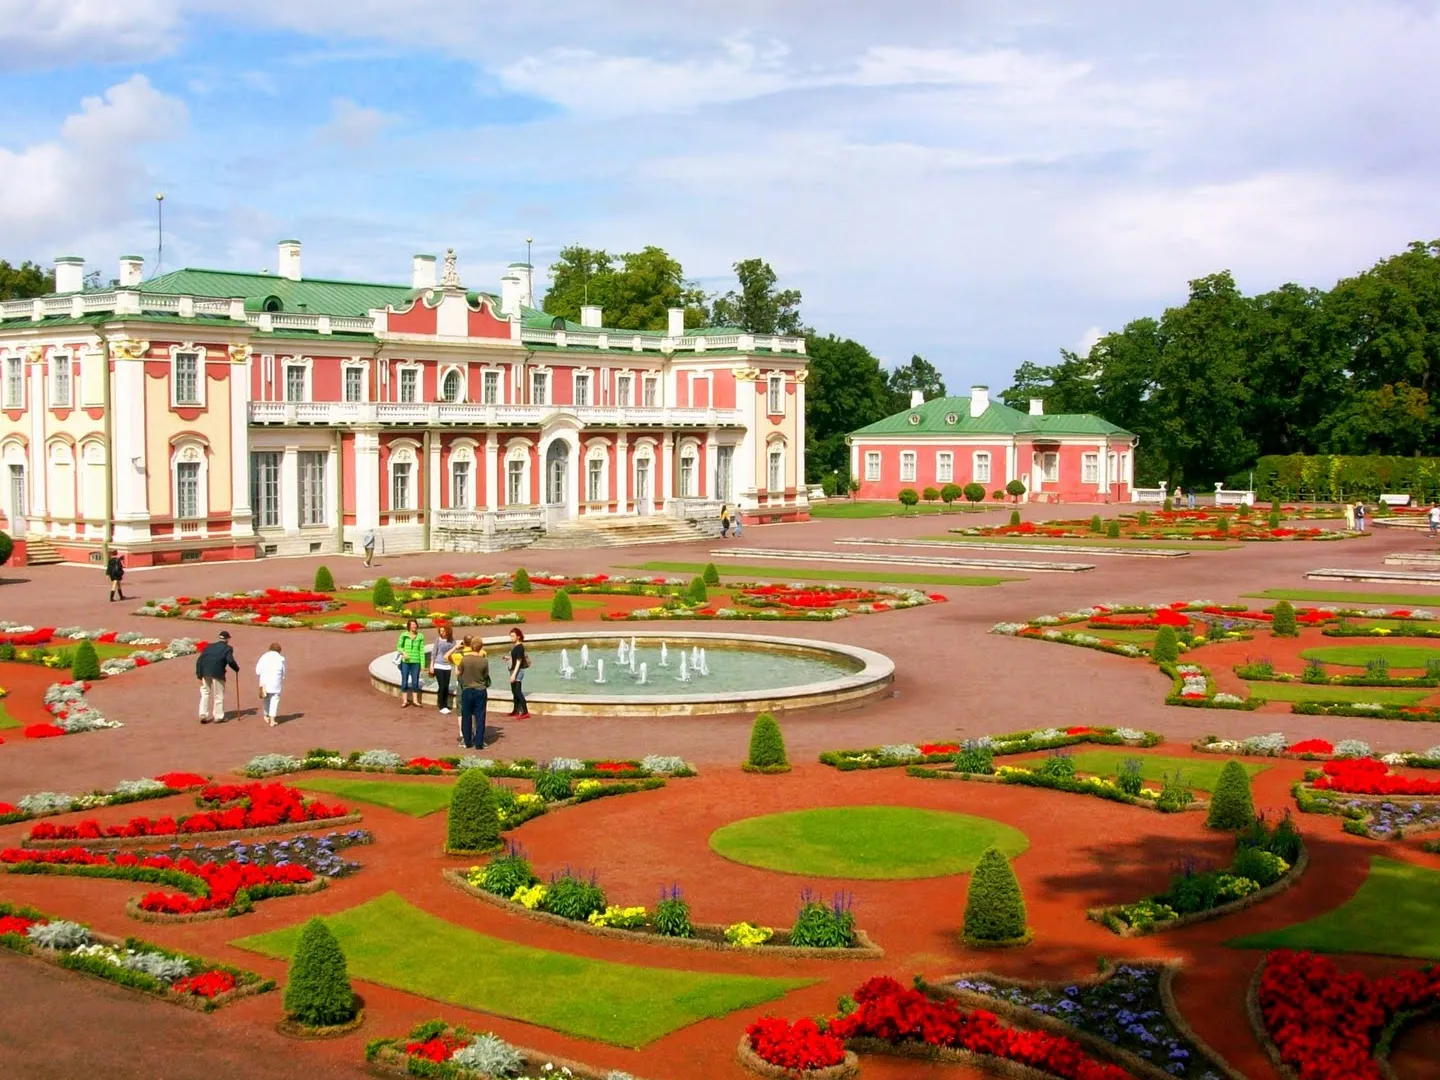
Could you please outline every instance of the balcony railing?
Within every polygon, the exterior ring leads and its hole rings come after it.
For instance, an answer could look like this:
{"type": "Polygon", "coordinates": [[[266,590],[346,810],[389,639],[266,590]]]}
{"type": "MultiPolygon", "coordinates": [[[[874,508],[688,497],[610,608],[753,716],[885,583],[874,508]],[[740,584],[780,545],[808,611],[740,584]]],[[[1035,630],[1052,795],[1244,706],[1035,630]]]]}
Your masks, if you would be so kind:
{"type": "Polygon", "coordinates": [[[338,426],[362,424],[399,425],[459,425],[477,427],[540,426],[559,415],[572,415],[585,427],[721,427],[742,425],[741,411],[735,409],[509,405],[487,405],[459,403],[250,402],[249,415],[251,424],[303,425],[308,424],[338,426]]]}
{"type": "Polygon", "coordinates": [[[540,529],[544,523],[544,509],[539,507],[518,507],[493,510],[449,509],[438,509],[432,512],[433,527],[437,530],[480,533],[492,536],[496,531],[520,529],[540,529]]]}

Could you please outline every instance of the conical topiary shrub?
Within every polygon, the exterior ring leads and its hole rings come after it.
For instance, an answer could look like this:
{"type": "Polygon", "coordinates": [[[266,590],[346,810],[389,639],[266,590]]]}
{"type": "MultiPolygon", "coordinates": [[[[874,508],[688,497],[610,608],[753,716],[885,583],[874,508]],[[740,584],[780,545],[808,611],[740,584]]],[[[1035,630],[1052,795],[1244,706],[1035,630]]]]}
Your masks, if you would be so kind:
{"type": "Polygon", "coordinates": [[[317,568],[314,578],[314,591],[318,592],[333,593],[336,587],[332,573],[327,566],[322,565],[317,568]]]}
{"type": "Polygon", "coordinates": [[[502,844],[496,797],[488,777],[479,769],[470,769],[461,773],[456,783],[448,814],[446,850],[453,853],[484,853],[499,849],[502,844]]]}
{"type": "Polygon", "coordinates": [[[570,596],[567,590],[562,588],[556,591],[552,599],[550,611],[550,618],[554,621],[573,621],[573,607],[570,596]]]}
{"type": "Polygon", "coordinates": [[[1022,520],[1020,512],[1017,510],[1012,510],[1009,521],[1009,525],[1013,527],[1020,525],[1022,520]]]}
{"type": "Polygon", "coordinates": [[[1026,907],[1018,882],[1007,858],[998,849],[991,847],[984,852],[971,876],[964,919],[963,939],[966,944],[979,947],[1024,944],[1030,936],[1026,921],[1026,907]]]}
{"type": "Polygon", "coordinates": [[[713,562],[707,564],[703,571],[702,578],[705,584],[709,586],[718,586],[720,583],[720,576],[717,568],[713,562]]]}
{"type": "Polygon", "coordinates": [[[527,571],[523,567],[516,570],[513,576],[511,590],[518,594],[527,594],[532,592],[533,588],[527,571]]]}
{"type": "Polygon", "coordinates": [[[686,592],[686,597],[692,604],[704,604],[708,602],[708,593],[705,582],[702,577],[694,577],[686,592]]]}
{"type": "Polygon", "coordinates": [[[76,648],[71,665],[71,677],[77,681],[98,679],[101,673],[97,654],[92,642],[83,639],[76,648]]]}
{"type": "Polygon", "coordinates": [[[1272,530],[1280,528],[1282,519],[1280,511],[1276,508],[1272,508],[1269,513],[1268,520],[1268,527],[1272,530]]]}
{"type": "Polygon", "coordinates": [[[283,1002],[288,1019],[296,1024],[311,1028],[334,1027],[354,1020],[358,1011],[358,1004],[349,981],[345,956],[336,938],[324,921],[317,917],[306,922],[290,962],[283,1002]]]}
{"type": "Polygon", "coordinates": [[[1100,515],[1096,514],[1092,516],[1090,524],[1090,531],[1097,533],[1101,533],[1103,530],[1103,524],[1100,515]]]}
{"type": "Polygon", "coordinates": [[[395,597],[393,588],[387,577],[381,577],[375,581],[372,590],[372,605],[377,609],[382,609],[393,607],[395,603],[395,597]]]}
{"type": "Polygon", "coordinates": [[[1179,652],[1179,641],[1174,627],[1166,625],[1159,628],[1155,641],[1151,649],[1151,657],[1158,664],[1173,664],[1178,660],[1179,652]]]}
{"type": "Polygon", "coordinates": [[[1117,539],[1121,538],[1120,522],[1116,519],[1111,519],[1108,523],[1106,529],[1107,538],[1113,539],[1117,539]]]}
{"type": "Polygon", "coordinates": [[[743,768],[749,772],[776,773],[790,771],[783,735],[775,718],[771,713],[766,712],[758,715],[752,727],[748,758],[743,768]]]}
{"type": "Polygon", "coordinates": [[[1282,600],[1274,607],[1272,619],[1272,631],[1276,636],[1289,637],[1299,636],[1295,610],[1292,604],[1288,601],[1282,600]]]}
{"type": "Polygon", "coordinates": [[[1211,797],[1206,823],[1207,828],[1229,831],[1237,831],[1250,827],[1256,818],[1249,775],[1239,761],[1229,760],[1223,768],[1211,797]]]}

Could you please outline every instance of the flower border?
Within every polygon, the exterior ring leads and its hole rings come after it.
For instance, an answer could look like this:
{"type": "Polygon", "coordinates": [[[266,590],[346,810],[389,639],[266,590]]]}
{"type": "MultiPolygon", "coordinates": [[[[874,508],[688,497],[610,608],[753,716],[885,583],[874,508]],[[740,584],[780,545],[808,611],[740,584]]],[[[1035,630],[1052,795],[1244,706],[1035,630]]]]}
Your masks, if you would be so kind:
{"type": "MultiPolygon", "coordinates": [[[[906,770],[908,776],[926,779],[942,779],[1001,784],[1007,786],[1028,787],[1096,798],[1143,808],[1159,813],[1184,813],[1208,809],[1209,804],[1194,798],[1184,807],[1177,811],[1162,811],[1157,801],[1119,793],[1113,795],[1101,795],[1092,791],[1075,791],[1055,783],[1033,782],[1008,779],[1005,775],[973,773],[961,773],[953,769],[937,769],[911,765],[906,770]]],[[[1040,774],[1033,772],[1029,775],[1039,778],[1040,774]]]]}
{"type": "Polygon", "coordinates": [[[747,1070],[770,1080],[795,1080],[799,1078],[806,1080],[850,1080],[860,1074],[860,1061],[854,1050],[846,1049],[844,1061],[840,1064],[819,1069],[800,1070],[771,1064],[759,1056],[753,1048],[748,1034],[742,1034],[736,1053],[737,1060],[747,1070]]]}
{"type": "MultiPolygon", "coordinates": [[[[407,1035],[372,1040],[365,1045],[364,1054],[366,1062],[371,1068],[391,1075],[410,1076],[418,1075],[409,1069],[410,1055],[402,1049],[411,1038],[407,1035]]],[[[530,1062],[544,1061],[554,1066],[554,1074],[558,1077],[561,1069],[569,1069],[576,1080],[604,1080],[616,1070],[603,1070],[569,1059],[548,1055],[532,1048],[509,1044],[530,1062]]],[[[483,1080],[482,1074],[447,1062],[435,1063],[435,1069],[425,1075],[447,1078],[461,1078],[483,1080]]],[[[448,1024],[443,1033],[452,1033],[461,1029],[448,1024]]]]}
{"type": "MultiPolygon", "coordinates": [[[[207,841],[242,839],[276,834],[321,831],[360,822],[363,818],[358,811],[336,817],[322,818],[301,822],[284,822],[274,825],[248,829],[166,834],[127,837],[117,836],[104,836],[89,839],[89,844],[113,847],[137,847],[154,846],[158,840],[183,837],[190,837],[207,841]]],[[[32,840],[28,835],[23,838],[25,848],[42,849],[86,846],[87,841],[74,838],[38,839],[32,840]]]]}

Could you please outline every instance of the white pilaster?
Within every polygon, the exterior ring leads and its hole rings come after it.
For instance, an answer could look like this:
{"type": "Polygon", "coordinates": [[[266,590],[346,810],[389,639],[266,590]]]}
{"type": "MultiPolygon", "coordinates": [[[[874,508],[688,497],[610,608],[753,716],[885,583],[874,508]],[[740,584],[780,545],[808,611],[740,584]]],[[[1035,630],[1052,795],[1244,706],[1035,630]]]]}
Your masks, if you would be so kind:
{"type": "Polygon", "coordinates": [[[863,480],[860,469],[860,450],[857,444],[852,441],[849,447],[849,478],[863,480]]]}
{"type": "Polygon", "coordinates": [[[441,445],[438,436],[432,434],[426,469],[428,500],[426,504],[427,513],[432,522],[435,511],[441,507],[441,445]]]}
{"type": "Polygon", "coordinates": [[[1006,446],[1005,461],[1005,483],[1007,484],[1017,478],[1017,461],[1018,453],[1016,445],[1013,440],[1006,446]]]}
{"type": "Polygon", "coordinates": [[[715,432],[711,430],[707,432],[704,446],[705,459],[703,471],[703,495],[705,499],[712,500],[716,499],[717,441],[715,432]]]}
{"type": "MultiPolygon", "coordinates": [[[[111,406],[113,419],[112,428],[113,449],[109,456],[110,466],[114,471],[114,538],[117,544],[145,543],[150,539],[144,425],[132,420],[144,415],[144,360],[117,355],[114,359],[114,380],[111,406]]],[[[168,469],[168,462],[160,462],[154,467],[168,469]]]]}
{"type": "Polygon", "coordinates": [[[806,481],[805,437],[804,426],[805,392],[805,377],[808,372],[802,371],[797,373],[795,385],[795,403],[794,418],[791,425],[791,439],[794,449],[796,502],[801,503],[808,503],[808,489],[806,481]]]}
{"type": "Polygon", "coordinates": [[[628,442],[628,432],[621,431],[617,434],[615,444],[615,487],[616,513],[625,514],[629,512],[628,503],[628,464],[627,460],[628,442]]]}
{"type": "MultiPolygon", "coordinates": [[[[252,509],[250,503],[248,432],[248,407],[251,383],[250,359],[247,355],[243,362],[232,361],[228,368],[227,386],[230,397],[230,450],[232,513],[231,536],[239,538],[249,538],[254,536],[252,509]]],[[[329,490],[334,490],[332,480],[329,490]]]]}
{"type": "Polygon", "coordinates": [[[662,482],[661,503],[663,511],[668,511],[669,507],[674,495],[673,481],[674,461],[674,441],[673,434],[667,432],[663,437],[661,451],[661,478],[662,482]]]}
{"type": "Polygon", "coordinates": [[[733,464],[733,494],[738,507],[754,509],[758,504],[756,497],[756,463],[759,452],[760,434],[758,428],[759,396],[757,392],[758,382],[754,379],[736,379],[737,404],[746,430],[736,449],[733,464]]]}
{"type": "Polygon", "coordinates": [[[354,458],[355,462],[356,527],[362,535],[366,529],[379,528],[380,471],[379,466],[379,441],[378,432],[371,430],[357,430],[355,434],[354,458]]]}
{"type": "Polygon", "coordinates": [[[38,359],[30,365],[31,386],[29,399],[31,419],[30,449],[31,453],[31,487],[29,507],[29,516],[43,518],[47,512],[47,495],[49,460],[46,438],[46,420],[49,402],[46,393],[45,369],[43,359],[38,359]]]}
{"type": "Polygon", "coordinates": [[[293,533],[299,530],[299,488],[298,465],[298,447],[291,445],[283,448],[281,465],[279,498],[281,526],[286,533],[293,533]]]}
{"type": "Polygon", "coordinates": [[[494,512],[499,507],[500,481],[498,462],[498,440],[496,432],[492,431],[487,434],[485,446],[485,490],[487,511],[494,512]]]}

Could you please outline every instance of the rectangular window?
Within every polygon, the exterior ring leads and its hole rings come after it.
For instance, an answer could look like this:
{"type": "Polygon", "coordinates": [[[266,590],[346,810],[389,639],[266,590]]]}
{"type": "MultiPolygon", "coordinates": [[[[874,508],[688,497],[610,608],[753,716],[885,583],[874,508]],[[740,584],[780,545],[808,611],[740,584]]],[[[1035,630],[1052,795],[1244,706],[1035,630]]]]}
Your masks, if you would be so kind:
{"type": "Polygon", "coordinates": [[[973,464],[973,478],[975,483],[987,484],[991,483],[991,457],[990,452],[975,452],[973,464]]]}
{"type": "Polygon", "coordinates": [[[280,524],[280,505],[279,494],[282,453],[265,451],[251,453],[251,500],[256,528],[278,528],[280,524]]]}
{"type": "Polygon", "coordinates": [[[182,352],[175,354],[173,373],[174,385],[174,402],[178,405],[201,405],[199,378],[199,354],[182,352]]]}
{"type": "Polygon", "coordinates": [[[603,502],[605,461],[601,459],[592,459],[587,462],[587,501],[592,503],[603,502]]]}
{"type": "Polygon", "coordinates": [[[913,451],[903,451],[900,456],[900,481],[906,483],[912,483],[916,482],[917,464],[917,454],[913,451]]]}
{"type": "Polygon", "coordinates": [[[305,386],[306,380],[306,370],[303,366],[295,365],[285,365],[285,402],[302,402],[306,400],[305,386]]]}
{"type": "Polygon", "coordinates": [[[580,407],[589,406],[591,402],[590,396],[591,376],[587,374],[575,374],[574,379],[574,405],[580,407]]]}
{"type": "Polygon", "coordinates": [[[783,388],[784,388],[783,377],[779,375],[771,375],[768,381],[767,412],[771,415],[783,415],[784,411],[783,388]]]}
{"type": "Polygon", "coordinates": [[[415,368],[402,368],[400,372],[399,395],[401,403],[416,403],[419,399],[418,395],[419,381],[419,370],[415,368]]]}
{"type": "Polygon", "coordinates": [[[299,523],[303,528],[326,525],[326,475],[328,452],[302,451],[298,453],[299,503],[299,523]]]}
{"type": "Polygon", "coordinates": [[[358,403],[364,401],[364,369],[356,367],[346,367],[344,371],[344,402],[349,403],[358,403]]]}
{"type": "Polygon", "coordinates": [[[51,406],[55,408],[68,408],[71,404],[71,357],[67,354],[52,354],[50,361],[50,374],[51,406]]]}
{"type": "Polygon", "coordinates": [[[198,505],[198,490],[200,470],[200,462],[179,462],[176,467],[176,497],[177,517],[181,519],[192,519],[199,516],[198,505]]]}
{"type": "Polygon", "coordinates": [[[452,479],[451,502],[452,507],[458,509],[467,509],[471,508],[470,483],[470,461],[454,461],[452,465],[452,479]]]}
{"type": "Polygon", "coordinates": [[[24,397],[23,392],[23,363],[21,357],[13,356],[6,359],[5,366],[5,408],[23,408],[24,397]]]}
{"type": "Polygon", "coordinates": [[[486,405],[496,405],[500,403],[500,371],[483,371],[482,378],[482,402],[486,405]]]}
{"type": "Polygon", "coordinates": [[[1059,475],[1059,454],[1054,452],[1041,453],[1041,469],[1042,479],[1046,482],[1057,482],[1059,475]]]}
{"type": "Polygon", "coordinates": [[[391,503],[390,509],[400,511],[413,509],[411,476],[412,464],[408,462],[392,464],[392,480],[391,503]]]}
{"type": "Polygon", "coordinates": [[[723,502],[728,502],[732,497],[733,456],[734,448],[730,446],[718,446],[716,450],[716,459],[715,468],[716,474],[715,497],[723,502]]]}
{"type": "Polygon", "coordinates": [[[632,377],[628,375],[618,375],[616,379],[615,402],[618,407],[629,407],[632,403],[631,393],[632,377]]]}
{"type": "MultiPolygon", "coordinates": [[[[936,454],[936,481],[941,484],[954,482],[954,457],[953,452],[943,451],[936,454]]],[[[987,464],[987,475],[986,480],[988,480],[988,461],[987,464]]],[[[977,474],[976,480],[980,479],[977,474]]]]}
{"type": "Polygon", "coordinates": [[[532,372],[531,405],[548,405],[548,373],[532,372]]]}
{"type": "Polygon", "coordinates": [[[691,455],[683,455],[680,462],[680,489],[679,493],[681,497],[694,497],[695,493],[696,458],[691,455]]]}
{"type": "Polygon", "coordinates": [[[865,481],[870,482],[877,482],[881,479],[882,457],[880,451],[867,451],[865,457],[865,481]]]}
{"type": "Polygon", "coordinates": [[[768,459],[768,492],[777,493],[784,491],[783,452],[778,448],[770,451],[768,459]]]}
{"type": "Polygon", "coordinates": [[[525,493],[524,477],[525,465],[523,461],[507,461],[507,505],[522,505],[528,502],[525,493]]]}
{"type": "Polygon", "coordinates": [[[1097,453],[1087,453],[1082,456],[1082,484],[1099,484],[1099,457],[1097,453]]]}
{"type": "Polygon", "coordinates": [[[658,378],[646,377],[643,381],[643,406],[649,408],[659,407],[658,387],[659,383],[658,378]]]}

